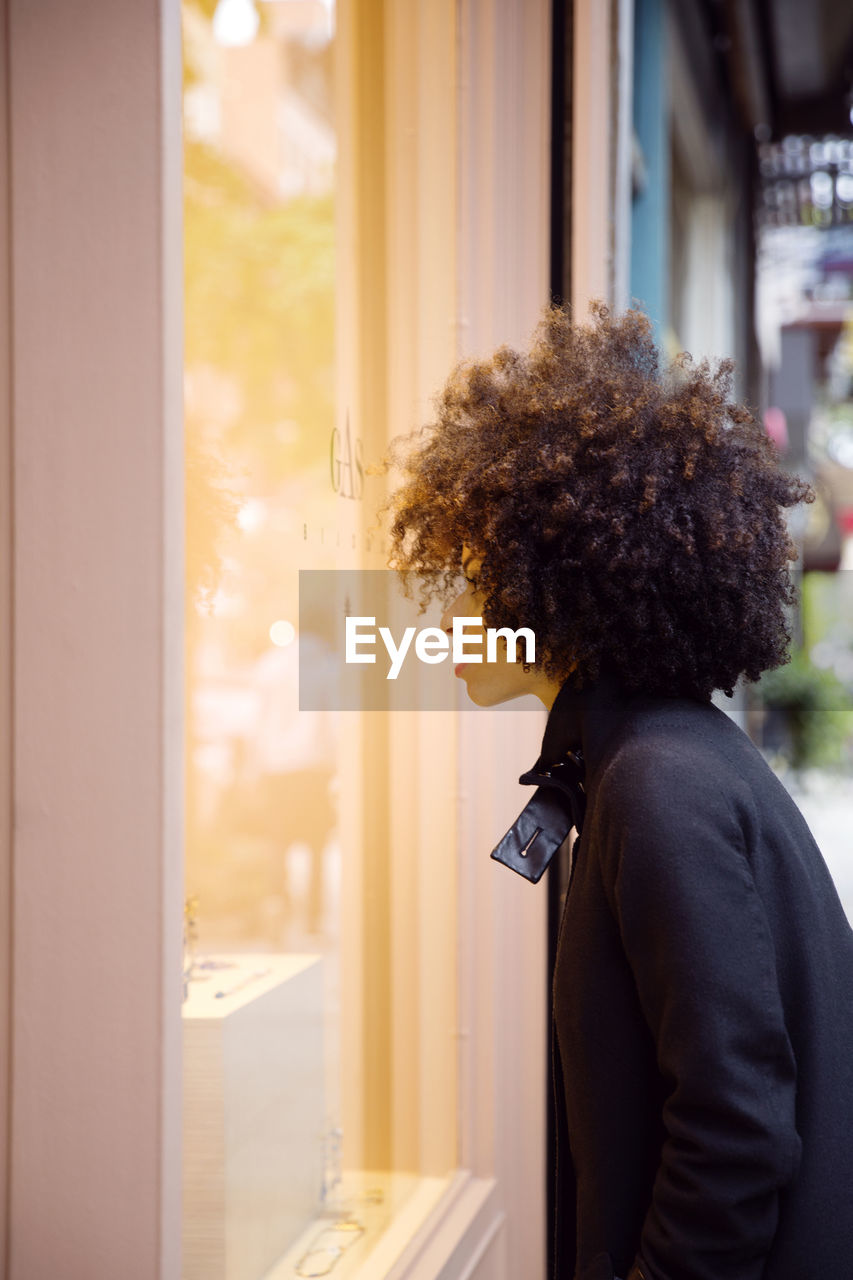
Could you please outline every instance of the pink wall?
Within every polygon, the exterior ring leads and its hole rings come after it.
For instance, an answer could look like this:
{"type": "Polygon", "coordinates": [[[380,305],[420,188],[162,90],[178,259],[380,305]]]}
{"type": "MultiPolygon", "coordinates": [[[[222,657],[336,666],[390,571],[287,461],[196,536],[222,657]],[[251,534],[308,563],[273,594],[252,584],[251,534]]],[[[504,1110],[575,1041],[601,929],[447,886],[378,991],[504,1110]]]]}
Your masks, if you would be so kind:
{"type": "MultiPolygon", "coordinates": [[[[6,165],[0,162],[0,532],[0,699],[0,859],[0,1152],[4,1153],[0,1165],[0,1274],[6,1275],[5,1261],[7,1234],[7,1172],[9,1079],[8,1068],[11,962],[10,894],[11,888],[11,726],[12,693],[11,682],[11,477],[9,324],[10,314],[8,235],[8,174],[6,165]]],[[[6,0],[0,0],[0,84],[7,84],[6,27],[6,0]]],[[[0,155],[7,156],[8,138],[7,98],[4,91],[0,96],[0,155]]]]}
{"type": "MultiPolygon", "coordinates": [[[[14,496],[12,654],[15,688],[12,734],[14,796],[9,1280],[179,1277],[180,1062],[182,530],[179,9],[165,0],[8,0],[12,285],[12,486],[14,496]]],[[[4,607],[8,522],[0,567],[0,614],[4,607]]],[[[0,671],[0,704],[8,698],[6,667],[0,671]]],[[[4,737],[3,783],[10,771],[4,737]]]]}

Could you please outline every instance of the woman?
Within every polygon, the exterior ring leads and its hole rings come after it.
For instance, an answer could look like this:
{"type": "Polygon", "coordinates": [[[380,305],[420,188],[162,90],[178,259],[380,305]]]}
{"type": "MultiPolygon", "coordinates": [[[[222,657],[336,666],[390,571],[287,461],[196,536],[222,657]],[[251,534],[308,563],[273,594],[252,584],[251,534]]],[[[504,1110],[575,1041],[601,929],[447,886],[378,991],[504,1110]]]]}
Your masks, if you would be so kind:
{"type": "Polygon", "coordinates": [[[554,1065],[557,1121],[555,1280],[813,1280],[853,1276],[853,937],[817,844],[798,809],[747,735],[710,698],[788,659],[785,606],[795,603],[787,562],[798,558],[782,510],[815,498],[808,484],[780,469],[773,446],[749,411],[731,400],[731,363],[660,367],[648,322],[636,311],[615,319],[599,304],[588,327],[573,326],[564,311],[549,309],[528,355],[502,348],[489,360],[462,364],[437,400],[437,421],[405,453],[406,480],[392,500],[392,567],[421,582],[421,599],[448,598],[467,579],[442,619],[480,614],[487,626],[534,629],[536,662],[523,664],[507,651],[497,663],[457,667],[472,700],[485,707],[532,691],[549,710],[540,757],[521,781],[538,789],[493,856],[535,881],[573,825],[577,833],[553,976],[554,1065]]]}

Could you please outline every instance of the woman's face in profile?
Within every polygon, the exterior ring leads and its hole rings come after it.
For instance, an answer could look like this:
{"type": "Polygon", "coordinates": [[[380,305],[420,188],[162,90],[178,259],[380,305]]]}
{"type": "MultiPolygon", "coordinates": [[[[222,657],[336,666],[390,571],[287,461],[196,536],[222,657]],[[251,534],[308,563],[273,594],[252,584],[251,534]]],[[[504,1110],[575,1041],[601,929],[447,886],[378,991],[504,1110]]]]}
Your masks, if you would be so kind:
{"type": "MultiPolygon", "coordinates": [[[[494,706],[521,696],[535,694],[550,708],[559,685],[548,679],[531,663],[525,671],[524,639],[518,640],[515,662],[509,659],[506,637],[498,636],[496,661],[486,662],[485,629],[480,634],[482,642],[474,642],[478,632],[470,632],[465,647],[467,651],[480,656],[482,661],[470,660],[455,665],[455,676],[465,681],[467,695],[480,707],[494,706]]],[[[442,616],[440,627],[452,636],[454,617],[481,617],[486,598],[479,591],[478,577],[482,557],[469,547],[463,546],[461,565],[466,584],[464,590],[450,603],[442,616]]]]}

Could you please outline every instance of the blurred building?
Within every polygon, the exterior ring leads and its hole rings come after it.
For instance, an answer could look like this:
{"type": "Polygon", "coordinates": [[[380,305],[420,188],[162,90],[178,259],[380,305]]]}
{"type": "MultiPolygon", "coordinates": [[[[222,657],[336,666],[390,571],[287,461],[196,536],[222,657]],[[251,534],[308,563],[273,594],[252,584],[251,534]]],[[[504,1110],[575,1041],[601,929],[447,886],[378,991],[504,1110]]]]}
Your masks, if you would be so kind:
{"type": "MultiPolygon", "coordinates": [[[[566,140],[587,116],[585,72],[596,36],[576,3],[570,22],[559,5],[556,34],[564,52],[556,65],[578,69],[563,76],[563,130],[556,136],[561,237],[554,237],[555,292],[572,299],[582,290],[591,242],[603,265],[596,284],[617,307],[633,303],[648,311],[665,352],[689,351],[694,358],[734,356],[736,393],[785,431],[779,441],[783,464],[812,480],[819,499],[810,509],[790,513],[790,528],[806,571],[836,571],[842,563],[848,536],[851,484],[848,416],[853,243],[853,12],[834,3],[711,3],[706,0],[635,0],[596,16],[612,54],[606,94],[599,86],[598,135],[602,141],[599,201],[603,226],[592,237],[584,213],[577,144],[571,161],[566,140]]],[[[733,703],[719,702],[746,728],[747,698],[740,687],[733,703]]]]}

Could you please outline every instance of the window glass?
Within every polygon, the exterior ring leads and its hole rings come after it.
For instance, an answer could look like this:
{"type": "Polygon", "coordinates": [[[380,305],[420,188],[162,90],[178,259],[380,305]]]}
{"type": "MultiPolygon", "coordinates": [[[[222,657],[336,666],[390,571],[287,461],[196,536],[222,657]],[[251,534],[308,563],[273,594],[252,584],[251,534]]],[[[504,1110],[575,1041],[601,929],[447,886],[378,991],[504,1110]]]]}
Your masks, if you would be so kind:
{"type": "MultiPolygon", "coordinates": [[[[383,818],[382,727],[331,708],[298,710],[298,640],[316,668],[324,659],[309,618],[299,617],[299,569],[359,568],[368,549],[359,512],[364,464],[342,385],[339,323],[343,277],[336,248],[347,219],[339,187],[337,73],[341,56],[334,4],[324,0],[183,0],[185,185],[186,660],[187,722],[184,1055],[184,1279],[351,1275],[394,1225],[397,1208],[415,1198],[425,1211],[445,1186],[445,1170],[423,1177],[415,1142],[401,1141],[396,1116],[418,1117],[416,1072],[395,1071],[394,1046],[417,1042],[391,1020],[393,1008],[416,1011],[402,986],[389,990],[395,950],[416,945],[391,927],[390,823],[383,818]]],[[[417,988],[414,951],[409,965],[396,967],[417,988]]]]}

